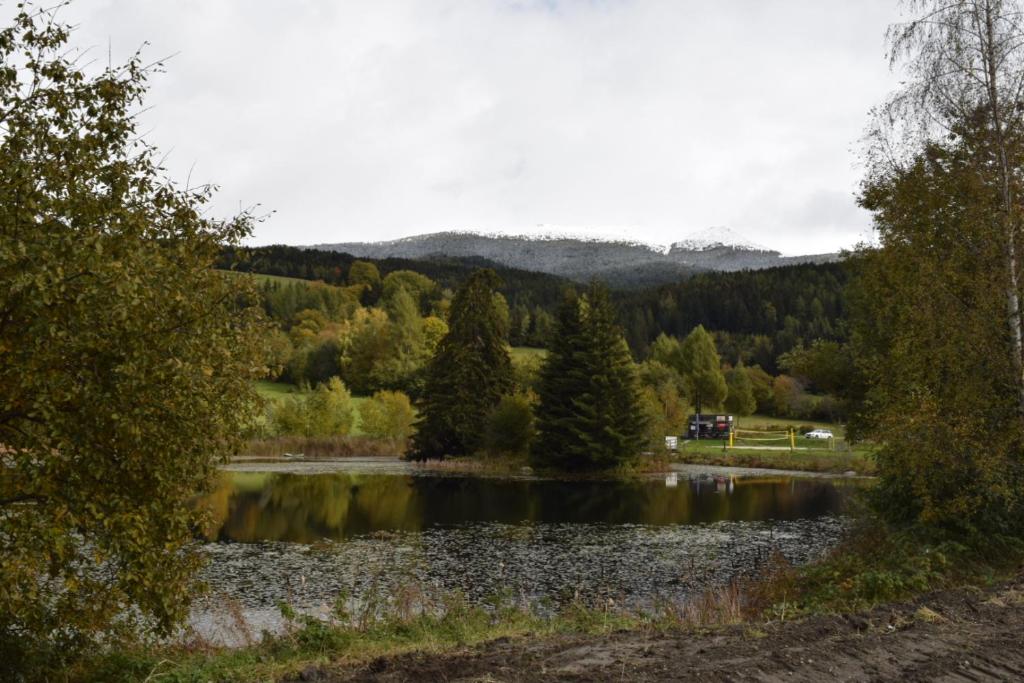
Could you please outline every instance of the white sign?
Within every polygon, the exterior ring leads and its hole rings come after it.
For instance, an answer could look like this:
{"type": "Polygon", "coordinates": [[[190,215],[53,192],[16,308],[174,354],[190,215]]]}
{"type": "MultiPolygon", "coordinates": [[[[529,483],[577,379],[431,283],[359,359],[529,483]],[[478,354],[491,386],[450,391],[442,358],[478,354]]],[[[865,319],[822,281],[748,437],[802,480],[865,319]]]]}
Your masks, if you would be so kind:
{"type": "Polygon", "coordinates": [[[665,436],[665,445],[666,449],[671,450],[677,450],[678,446],[678,437],[674,436],[665,436]]]}

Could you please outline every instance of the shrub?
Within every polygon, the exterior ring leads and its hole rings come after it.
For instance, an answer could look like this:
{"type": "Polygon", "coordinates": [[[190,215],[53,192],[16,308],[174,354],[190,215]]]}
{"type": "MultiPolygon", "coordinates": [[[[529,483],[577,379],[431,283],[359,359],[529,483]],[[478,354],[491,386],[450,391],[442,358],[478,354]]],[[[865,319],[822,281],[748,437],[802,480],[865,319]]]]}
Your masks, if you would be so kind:
{"type": "Polygon", "coordinates": [[[351,430],[354,420],[354,412],[350,393],[341,380],[336,377],[321,385],[304,398],[300,397],[292,397],[275,404],[271,410],[271,421],[277,434],[311,437],[315,436],[322,437],[348,434],[351,430]]]}
{"type": "Polygon", "coordinates": [[[494,454],[523,455],[527,453],[535,435],[534,418],[530,399],[524,394],[516,394],[503,397],[488,417],[485,436],[485,447],[488,452],[494,454]]]}
{"type": "Polygon", "coordinates": [[[391,440],[397,442],[405,442],[413,435],[416,414],[408,396],[400,391],[378,391],[359,408],[361,422],[360,427],[364,434],[374,438],[391,440]]]}

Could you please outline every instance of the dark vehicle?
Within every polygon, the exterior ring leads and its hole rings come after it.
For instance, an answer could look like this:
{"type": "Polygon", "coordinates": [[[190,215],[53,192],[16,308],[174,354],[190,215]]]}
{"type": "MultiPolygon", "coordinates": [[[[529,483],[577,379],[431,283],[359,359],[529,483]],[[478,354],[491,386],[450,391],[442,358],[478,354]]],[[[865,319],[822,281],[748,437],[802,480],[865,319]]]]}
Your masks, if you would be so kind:
{"type": "Polygon", "coordinates": [[[727,439],[733,428],[734,420],[732,415],[710,414],[700,414],[690,416],[686,439],[727,439]],[[699,425],[699,437],[698,434],[698,423],[699,425]]]}

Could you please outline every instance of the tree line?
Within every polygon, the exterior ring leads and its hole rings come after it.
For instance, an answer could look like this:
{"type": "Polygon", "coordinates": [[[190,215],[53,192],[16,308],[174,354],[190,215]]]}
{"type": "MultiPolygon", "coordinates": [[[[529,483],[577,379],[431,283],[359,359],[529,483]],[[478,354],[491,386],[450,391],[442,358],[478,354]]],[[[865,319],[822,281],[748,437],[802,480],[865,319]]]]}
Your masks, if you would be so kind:
{"type": "MultiPolygon", "coordinates": [[[[650,346],[659,334],[681,337],[700,324],[713,333],[726,363],[758,365],[773,374],[779,373],[778,357],[796,347],[808,346],[818,339],[845,340],[847,308],[844,288],[849,279],[849,267],[841,263],[790,265],[754,271],[700,273],[677,283],[642,290],[612,291],[612,297],[624,335],[636,359],[646,357],[650,346]]],[[[472,259],[407,260],[403,259],[361,260],[344,253],[279,246],[243,250],[225,248],[218,260],[219,266],[240,271],[315,280],[345,288],[362,283],[364,269],[371,265],[382,278],[395,271],[420,273],[438,284],[437,292],[453,292],[475,267],[490,267],[500,277],[499,291],[509,306],[509,341],[515,346],[547,347],[563,290],[575,284],[556,276],[495,266],[488,262],[474,263],[472,259]]],[[[273,317],[288,319],[301,309],[278,296],[268,311],[273,317]]],[[[381,291],[372,287],[359,296],[362,304],[374,304],[381,291]]]]}
{"type": "MultiPolygon", "coordinates": [[[[450,294],[477,268],[490,268],[498,274],[501,284],[498,290],[508,303],[510,315],[510,337],[513,344],[525,346],[542,346],[551,332],[552,312],[557,305],[567,281],[554,275],[505,267],[482,258],[464,258],[442,257],[415,260],[398,258],[376,259],[360,259],[346,253],[280,245],[253,248],[224,247],[217,259],[217,267],[244,272],[295,278],[344,287],[361,284],[370,265],[380,278],[399,271],[419,273],[437,284],[439,292],[447,290],[450,294]]],[[[370,288],[362,294],[362,304],[373,305],[382,290],[370,288]]]]}

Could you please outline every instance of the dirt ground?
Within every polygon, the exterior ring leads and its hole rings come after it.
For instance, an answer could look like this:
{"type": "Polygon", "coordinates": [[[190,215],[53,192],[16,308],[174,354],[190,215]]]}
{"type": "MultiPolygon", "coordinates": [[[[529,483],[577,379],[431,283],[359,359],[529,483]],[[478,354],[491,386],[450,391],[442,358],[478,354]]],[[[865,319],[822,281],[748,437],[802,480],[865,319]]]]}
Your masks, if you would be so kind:
{"type": "Polygon", "coordinates": [[[480,646],[443,654],[415,653],[375,660],[362,666],[303,672],[302,680],[337,681],[834,681],[1024,681],[1024,578],[1023,574],[1014,581],[989,590],[960,590],[935,593],[905,604],[891,605],[853,616],[820,616],[792,622],[730,627],[710,633],[647,634],[640,632],[623,632],[601,637],[569,637],[494,641],[480,646]]]}

